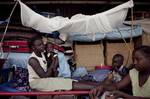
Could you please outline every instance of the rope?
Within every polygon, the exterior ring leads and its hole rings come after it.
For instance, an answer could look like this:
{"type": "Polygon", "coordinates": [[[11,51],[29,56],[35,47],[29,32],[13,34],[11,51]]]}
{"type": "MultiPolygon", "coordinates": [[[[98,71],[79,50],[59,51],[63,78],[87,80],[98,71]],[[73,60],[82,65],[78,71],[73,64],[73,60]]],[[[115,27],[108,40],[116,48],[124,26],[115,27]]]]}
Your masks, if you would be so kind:
{"type": "Polygon", "coordinates": [[[132,38],[133,30],[133,8],[131,8],[131,35],[130,42],[132,42],[132,38]]]}
{"type": "MultiPolygon", "coordinates": [[[[4,39],[7,32],[8,27],[10,22],[11,17],[18,3],[18,1],[17,1],[14,6],[8,18],[8,21],[6,27],[4,31],[4,33],[0,42],[0,58],[3,54],[2,43],[4,39]]],[[[8,56],[8,55],[7,54],[7,56],[8,56]]]]}
{"type": "MultiPolygon", "coordinates": [[[[131,8],[131,22],[132,22],[131,26],[131,30],[130,43],[130,47],[131,49],[133,38],[132,40],[133,30],[133,8],[131,8]]],[[[130,48],[128,55],[126,63],[127,64],[132,53],[130,48]]]]}
{"type": "Polygon", "coordinates": [[[131,52],[131,48],[130,47],[127,43],[120,30],[119,29],[118,27],[117,29],[119,33],[120,33],[121,37],[125,43],[125,45],[129,50],[129,54],[125,65],[127,65],[127,64],[129,60],[129,56],[131,52]]]}
{"type": "Polygon", "coordinates": [[[130,42],[130,46],[128,45],[127,44],[126,40],[124,39],[120,30],[119,29],[118,27],[117,29],[119,33],[120,33],[121,37],[125,43],[126,46],[128,47],[129,51],[126,63],[125,64],[126,66],[129,60],[129,56],[130,57],[132,52],[131,48],[133,39],[132,37],[133,31],[133,8],[131,8],[131,29],[130,42]]]}
{"type": "MultiPolygon", "coordinates": [[[[133,8],[131,8],[131,31],[130,42],[130,46],[129,46],[131,49],[133,39],[132,37],[133,33],[133,8]]],[[[132,52],[130,48],[128,55],[126,63],[127,64],[132,53],[132,52]]]]}

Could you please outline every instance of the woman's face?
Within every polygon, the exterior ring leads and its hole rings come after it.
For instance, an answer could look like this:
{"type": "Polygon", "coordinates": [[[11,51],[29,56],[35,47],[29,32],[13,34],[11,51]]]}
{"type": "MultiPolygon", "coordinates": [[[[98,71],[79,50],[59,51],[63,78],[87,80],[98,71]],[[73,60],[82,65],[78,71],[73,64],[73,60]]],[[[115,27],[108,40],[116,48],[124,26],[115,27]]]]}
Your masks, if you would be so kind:
{"type": "Polygon", "coordinates": [[[135,68],[139,71],[144,71],[150,68],[150,59],[143,54],[142,52],[138,51],[136,51],[133,55],[133,63],[135,68]]]}
{"type": "Polygon", "coordinates": [[[33,48],[34,50],[40,52],[44,52],[45,48],[45,46],[42,40],[40,39],[36,40],[35,40],[33,48]]]}

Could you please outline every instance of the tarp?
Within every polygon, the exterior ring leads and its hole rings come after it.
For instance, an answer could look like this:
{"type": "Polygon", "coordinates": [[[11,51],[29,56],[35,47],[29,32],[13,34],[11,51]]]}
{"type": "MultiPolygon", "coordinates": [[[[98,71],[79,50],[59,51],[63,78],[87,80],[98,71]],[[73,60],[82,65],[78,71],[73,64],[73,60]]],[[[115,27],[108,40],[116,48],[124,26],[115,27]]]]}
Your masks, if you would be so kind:
{"type": "Polygon", "coordinates": [[[21,20],[23,25],[29,27],[30,27],[41,32],[48,33],[50,33],[54,31],[59,31],[60,33],[60,38],[65,41],[69,33],[83,33],[91,35],[91,34],[96,33],[106,33],[111,31],[121,25],[125,19],[129,8],[133,7],[133,1],[131,0],[125,3],[111,9],[107,11],[93,15],[88,15],[78,14],[71,17],[71,19],[67,18],[69,17],[63,18],[65,17],[58,16],[51,18],[50,19],[39,14],[35,12],[19,0],[18,0],[21,7],[21,20]]]}

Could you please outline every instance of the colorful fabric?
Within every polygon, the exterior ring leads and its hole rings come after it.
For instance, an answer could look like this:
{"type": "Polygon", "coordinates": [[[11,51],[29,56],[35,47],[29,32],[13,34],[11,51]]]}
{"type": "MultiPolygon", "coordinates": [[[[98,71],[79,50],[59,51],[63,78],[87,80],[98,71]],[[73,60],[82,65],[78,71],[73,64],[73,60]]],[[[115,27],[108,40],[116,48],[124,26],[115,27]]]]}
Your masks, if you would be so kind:
{"type": "Polygon", "coordinates": [[[20,67],[16,67],[14,73],[13,82],[14,80],[14,86],[17,90],[24,91],[30,91],[31,90],[29,86],[28,75],[28,70],[24,68],[20,67]]]}

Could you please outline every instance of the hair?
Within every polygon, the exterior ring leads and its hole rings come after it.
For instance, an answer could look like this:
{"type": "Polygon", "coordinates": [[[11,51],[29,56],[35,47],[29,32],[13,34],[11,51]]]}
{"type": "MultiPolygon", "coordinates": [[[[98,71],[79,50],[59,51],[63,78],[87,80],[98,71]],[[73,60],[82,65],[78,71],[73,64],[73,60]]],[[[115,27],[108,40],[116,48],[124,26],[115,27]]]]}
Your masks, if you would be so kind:
{"type": "Polygon", "coordinates": [[[134,49],[133,54],[138,51],[140,51],[144,56],[149,57],[150,57],[150,46],[145,45],[141,45],[143,46],[140,46],[134,49]]]}
{"type": "Polygon", "coordinates": [[[28,41],[28,44],[29,48],[33,48],[31,47],[33,46],[35,41],[38,40],[42,39],[42,37],[43,36],[37,35],[33,37],[28,41]]]}
{"type": "Polygon", "coordinates": [[[113,59],[117,57],[121,57],[124,61],[124,56],[120,54],[115,54],[113,57],[113,59]]]}

